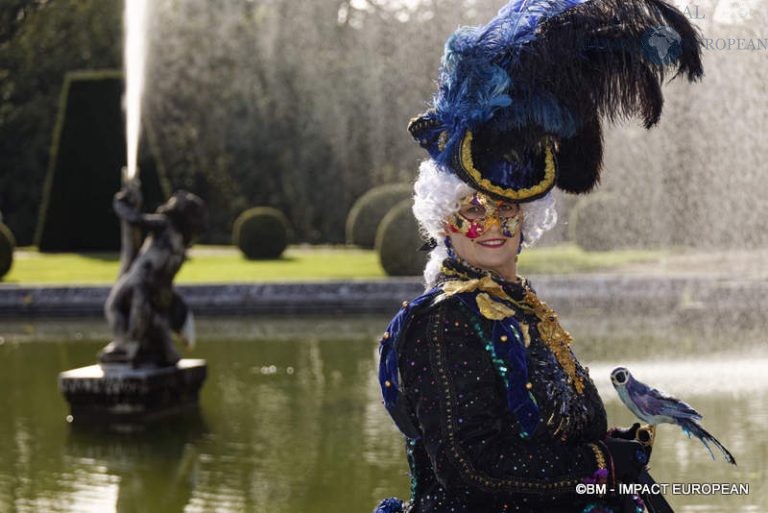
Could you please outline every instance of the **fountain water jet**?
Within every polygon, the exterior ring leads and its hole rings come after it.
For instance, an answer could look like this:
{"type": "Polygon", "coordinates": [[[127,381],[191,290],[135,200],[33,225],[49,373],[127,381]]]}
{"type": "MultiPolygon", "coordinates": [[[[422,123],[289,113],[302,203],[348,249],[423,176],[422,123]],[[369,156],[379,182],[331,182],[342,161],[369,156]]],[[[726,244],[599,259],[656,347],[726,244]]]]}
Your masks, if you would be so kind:
{"type": "Polygon", "coordinates": [[[126,121],[127,167],[125,174],[125,181],[133,180],[137,175],[137,159],[140,134],[141,104],[144,87],[146,55],[146,28],[148,4],[148,0],[125,0],[124,23],[125,36],[124,57],[126,88],[125,99],[126,121]]]}

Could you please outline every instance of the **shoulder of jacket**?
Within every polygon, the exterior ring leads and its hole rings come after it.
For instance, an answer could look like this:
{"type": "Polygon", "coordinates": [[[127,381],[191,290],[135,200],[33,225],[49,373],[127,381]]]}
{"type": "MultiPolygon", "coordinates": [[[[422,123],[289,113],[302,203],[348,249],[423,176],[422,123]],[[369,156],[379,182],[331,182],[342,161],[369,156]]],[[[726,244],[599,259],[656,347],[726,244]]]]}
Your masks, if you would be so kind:
{"type": "Polygon", "coordinates": [[[455,296],[438,296],[427,305],[415,312],[405,326],[400,338],[409,338],[427,333],[434,334],[438,330],[442,332],[442,327],[446,326],[446,335],[451,336],[454,331],[453,326],[464,325],[472,314],[464,304],[462,298],[455,296]]]}
{"type": "Polygon", "coordinates": [[[414,310],[411,314],[413,318],[421,318],[438,314],[442,317],[454,317],[459,316],[463,317],[465,314],[465,308],[462,299],[456,295],[447,296],[437,292],[429,301],[424,303],[414,310]]]}

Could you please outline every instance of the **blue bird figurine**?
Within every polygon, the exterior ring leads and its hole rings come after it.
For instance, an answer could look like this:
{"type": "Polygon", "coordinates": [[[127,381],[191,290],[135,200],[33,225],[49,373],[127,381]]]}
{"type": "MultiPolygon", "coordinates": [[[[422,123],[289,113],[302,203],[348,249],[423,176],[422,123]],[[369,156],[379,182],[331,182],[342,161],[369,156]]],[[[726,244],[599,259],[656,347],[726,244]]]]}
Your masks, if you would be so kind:
{"type": "Polygon", "coordinates": [[[703,418],[693,407],[678,399],[643,383],[635,379],[626,367],[617,367],[611,373],[611,380],[622,402],[641,420],[653,426],[663,423],[677,424],[688,437],[692,435],[698,438],[708,450],[713,459],[715,459],[708,442],[714,444],[722,453],[729,463],[736,465],[736,461],[729,451],[697,422],[703,418]]]}

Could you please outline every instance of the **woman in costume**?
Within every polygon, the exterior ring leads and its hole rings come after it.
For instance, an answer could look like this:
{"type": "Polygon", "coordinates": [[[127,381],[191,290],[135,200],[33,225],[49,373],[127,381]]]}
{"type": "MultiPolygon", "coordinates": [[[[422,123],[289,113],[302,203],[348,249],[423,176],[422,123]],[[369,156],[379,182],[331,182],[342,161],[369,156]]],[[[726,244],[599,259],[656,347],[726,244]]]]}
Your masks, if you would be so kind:
{"type": "Polygon", "coordinates": [[[381,339],[379,377],[386,408],[405,438],[411,481],[411,500],[386,499],[377,506],[376,513],[612,512],[670,511],[665,502],[625,495],[578,495],[577,484],[602,483],[613,489],[619,483],[649,482],[646,468],[651,448],[636,441],[638,428],[608,430],[604,406],[587,371],[570,351],[571,337],[560,325],[556,313],[540,300],[526,280],[517,276],[516,255],[556,222],[552,187],[573,193],[587,193],[597,184],[602,161],[601,120],[640,116],[648,129],[658,121],[662,106],[661,81],[670,69],[693,81],[701,77],[700,37],[680,11],[660,0],[513,0],[486,26],[461,28],[446,42],[437,93],[429,110],[410,122],[409,131],[431,157],[421,165],[415,187],[413,212],[433,248],[425,271],[426,293],[404,304],[381,339]],[[655,36],[672,43],[661,56],[655,36]]]}

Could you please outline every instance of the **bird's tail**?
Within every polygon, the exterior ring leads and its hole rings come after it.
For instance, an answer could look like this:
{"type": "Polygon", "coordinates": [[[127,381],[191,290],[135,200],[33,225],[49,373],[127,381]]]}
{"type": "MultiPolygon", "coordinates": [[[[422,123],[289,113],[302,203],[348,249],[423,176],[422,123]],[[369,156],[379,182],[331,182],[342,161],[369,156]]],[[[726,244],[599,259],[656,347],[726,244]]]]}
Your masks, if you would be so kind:
{"type": "Polygon", "coordinates": [[[723,444],[720,442],[700,425],[695,421],[687,419],[683,421],[680,421],[680,425],[683,430],[689,437],[692,435],[700,439],[709,452],[713,460],[715,459],[714,455],[708,443],[709,441],[716,446],[723,454],[727,462],[736,465],[736,460],[723,444]]]}

